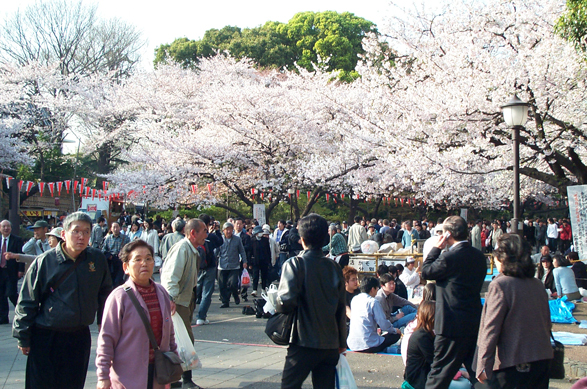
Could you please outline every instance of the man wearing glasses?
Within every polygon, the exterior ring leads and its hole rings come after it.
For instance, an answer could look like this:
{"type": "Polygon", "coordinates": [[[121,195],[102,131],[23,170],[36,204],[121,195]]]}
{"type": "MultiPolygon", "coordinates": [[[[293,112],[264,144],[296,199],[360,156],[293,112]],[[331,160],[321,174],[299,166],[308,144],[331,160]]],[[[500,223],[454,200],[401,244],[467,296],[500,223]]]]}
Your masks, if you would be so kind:
{"type": "Polygon", "coordinates": [[[100,323],[105,301],[112,288],[112,283],[106,259],[101,251],[88,246],[92,225],[91,217],[81,212],[76,212],[68,216],[64,221],[62,235],[64,241],[54,248],[41,254],[31,265],[24,279],[19,300],[15,310],[15,319],[13,325],[13,336],[18,339],[18,348],[28,357],[26,369],[26,388],[62,388],[83,389],[90,357],[91,341],[89,325],[93,323],[97,312],[97,322],[100,323]]]}

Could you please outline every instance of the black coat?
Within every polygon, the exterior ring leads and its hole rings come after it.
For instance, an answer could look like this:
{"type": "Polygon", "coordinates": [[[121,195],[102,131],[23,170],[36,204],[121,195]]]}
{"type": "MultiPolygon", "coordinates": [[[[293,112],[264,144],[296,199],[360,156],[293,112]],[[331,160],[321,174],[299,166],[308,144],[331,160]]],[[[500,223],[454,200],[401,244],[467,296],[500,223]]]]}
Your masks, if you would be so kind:
{"type": "MultiPolygon", "coordinates": [[[[17,262],[16,259],[8,259],[6,262],[6,270],[8,273],[8,277],[13,281],[19,280],[18,273],[20,272],[24,272],[25,268],[25,262],[17,262]]],[[[19,253],[23,253],[22,248],[24,244],[23,240],[18,236],[10,234],[6,252],[19,253]]],[[[0,245],[2,244],[2,240],[0,238],[0,245]]]]}
{"type": "Polygon", "coordinates": [[[409,340],[407,351],[405,374],[405,380],[415,389],[424,389],[426,384],[427,376],[430,371],[434,356],[434,336],[422,328],[420,328],[413,333],[409,340]]]}
{"type": "Polygon", "coordinates": [[[422,277],[427,280],[436,280],[436,298],[435,331],[437,335],[454,338],[469,337],[476,337],[478,333],[482,309],[480,293],[487,271],[486,259],[482,253],[468,242],[461,242],[453,250],[443,252],[435,247],[431,250],[422,266],[422,277]]]}
{"type": "Polygon", "coordinates": [[[268,266],[271,262],[271,251],[269,239],[268,237],[263,237],[259,240],[255,238],[251,239],[252,243],[252,254],[250,258],[249,264],[256,266],[268,266]]]}

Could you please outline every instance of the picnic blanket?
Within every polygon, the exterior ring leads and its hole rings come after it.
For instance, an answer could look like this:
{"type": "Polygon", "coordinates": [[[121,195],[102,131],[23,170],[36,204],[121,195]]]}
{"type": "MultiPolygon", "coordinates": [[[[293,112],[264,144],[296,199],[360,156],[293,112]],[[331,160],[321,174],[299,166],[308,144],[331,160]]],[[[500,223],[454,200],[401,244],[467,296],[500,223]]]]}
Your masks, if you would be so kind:
{"type": "Polygon", "coordinates": [[[551,321],[554,323],[563,323],[572,324],[578,321],[573,317],[572,312],[575,308],[575,304],[567,300],[567,296],[564,296],[560,299],[549,300],[549,304],[551,316],[551,321]]]}

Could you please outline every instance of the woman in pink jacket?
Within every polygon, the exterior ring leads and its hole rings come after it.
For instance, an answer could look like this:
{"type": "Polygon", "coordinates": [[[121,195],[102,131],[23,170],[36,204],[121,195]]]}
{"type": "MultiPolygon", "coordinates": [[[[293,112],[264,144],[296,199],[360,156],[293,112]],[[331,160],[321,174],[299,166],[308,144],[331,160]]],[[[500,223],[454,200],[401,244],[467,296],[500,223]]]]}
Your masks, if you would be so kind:
{"type": "Polygon", "coordinates": [[[154,267],[154,256],[153,247],[141,240],[135,240],[122,248],[119,254],[125,273],[130,276],[127,282],[112,291],[106,302],[102,320],[101,330],[98,338],[96,364],[98,381],[97,389],[119,388],[134,389],[158,389],[167,387],[156,382],[154,371],[154,353],[142,321],[136,309],[124,288],[129,286],[149,318],[157,342],[162,351],[177,351],[171,317],[172,305],[166,290],[151,280],[154,267]]]}

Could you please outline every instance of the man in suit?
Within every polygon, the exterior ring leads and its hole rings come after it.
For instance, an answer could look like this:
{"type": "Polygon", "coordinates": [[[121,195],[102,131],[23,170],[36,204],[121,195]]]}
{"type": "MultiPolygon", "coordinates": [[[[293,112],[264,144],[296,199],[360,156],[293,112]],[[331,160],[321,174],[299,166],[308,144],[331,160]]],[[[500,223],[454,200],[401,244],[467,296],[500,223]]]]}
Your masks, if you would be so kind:
{"type": "Polygon", "coordinates": [[[472,366],[482,309],[480,293],[486,274],[487,267],[484,255],[467,241],[468,229],[466,221],[459,216],[451,216],[443,221],[444,234],[425,259],[422,269],[423,279],[436,280],[436,302],[434,358],[426,384],[426,389],[446,389],[460,367],[464,363],[471,377],[471,380],[476,382],[472,366]]]}
{"type": "Polygon", "coordinates": [[[25,263],[18,263],[15,259],[6,259],[6,252],[22,253],[23,242],[21,238],[15,235],[11,234],[12,228],[10,221],[4,219],[0,224],[0,231],[2,236],[0,266],[0,324],[9,324],[8,315],[9,311],[8,298],[15,307],[18,299],[17,282],[24,274],[25,263]]]}

